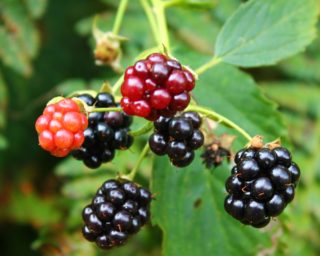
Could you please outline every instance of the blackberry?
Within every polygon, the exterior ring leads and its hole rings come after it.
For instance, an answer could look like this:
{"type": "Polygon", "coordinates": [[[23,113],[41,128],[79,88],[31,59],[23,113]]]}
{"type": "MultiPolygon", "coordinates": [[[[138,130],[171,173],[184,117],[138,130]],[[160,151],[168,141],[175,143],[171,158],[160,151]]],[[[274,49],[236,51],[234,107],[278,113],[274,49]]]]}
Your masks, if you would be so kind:
{"type": "Polygon", "coordinates": [[[177,111],[182,111],[187,107],[190,101],[190,93],[195,86],[195,77],[190,71],[186,69],[177,61],[159,53],[153,53],[145,59],[137,61],[134,65],[127,68],[124,76],[124,80],[121,86],[121,95],[122,93],[121,105],[126,114],[140,116],[152,121],[156,120],[159,116],[166,116],[171,117],[175,115],[177,111]]]}
{"type": "Polygon", "coordinates": [[[231,171],[231,175],[226,181],[225,185],[228,196],[226,197],[224,206],[226,211],[233,217],[246,225],[250,225],[256,228],[261,228],[266,226],[270,222],[270,218],[278,216],[293,199],[295,194],[295,189],[300,176],[300,170],[297,164],[292,162],[290,152],[286,149],[282,147],[277,147],[271,150],[267,148],[252,148],[242,149],[237,152],[234,159],[236,164],[231,171]]]}
{"type": "Polygon", "coordinates": [[[171,118],[160,116],[154,123],[155,132],[149,137],[149,145],[151,150],[157,155],[161,156],[167,154],[172,164],[177,167],[184,167],[188,165],[193,161],[194,157],[194,151],[202,146],[204,142],[204,137],[203,133],[199,130],[201,123],[201,118],[198,113],[194,112],[186,112],[179,116],[171,118]]]}
{"type": "Polygon", "coordinates": [[[85,239],[91,242],[95,242],[97,246],[103,249],[110,249],[116,246],[123,245],[130,236],[138,232],[145,223],[147,223],[150,218],[149,206],[152,199],[151,193],[146,188],[140,187],[136,184],[127,180],[108,180],[98,189],[93,199],[91,204],[86,206],[83,210],[82,215],[84,222],[82,232],[85,239]]]}
{"type": "MultiPolygon", "coordinates": [[[[79,160],[82,160],[85,165],[90,168],[98,168],[103,163],[111,162],[114,157],[116,150],[124,150],[129,148],[133,142],[133,137],[128,134],[133,118],[122,112],[91,112],[88,117],[89,126],[84,132],[84,142],[80,148],[73,151],[72,153],[73,157],[79,160]]],[[[117,106],[112,95],[108,93],[98,93],[95,98],[87,94],[83,94],[76,97],[84,101],[87,105],[91,106],[95,105],[96,108],[104,108],[117,106]]]]}

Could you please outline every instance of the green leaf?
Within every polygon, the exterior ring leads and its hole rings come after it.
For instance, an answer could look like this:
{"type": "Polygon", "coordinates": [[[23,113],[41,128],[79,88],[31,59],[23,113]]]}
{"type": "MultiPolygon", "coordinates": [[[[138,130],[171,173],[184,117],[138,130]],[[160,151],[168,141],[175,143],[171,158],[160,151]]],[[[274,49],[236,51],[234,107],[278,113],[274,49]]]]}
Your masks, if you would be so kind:
{"type": "Polygon", "coordinates": [[[320,117],[320,100],[319,102],[320,94],[320,88],[316,86],[308,85],[300,83],[286,82],[274,82],[272,83],[263,83],[262,87],[268,96],[277,102],[282,106],[286,107],[301,113],[320,117]],[[303,92],[304,97],[300,97],[302,92],[303,92]],[[287,97],[283,97],[284,94],[287,97]]]}
{"type": "Polygon", "coordinates": [[[225,62],[244,67],[254,67],[264,65],[271,65],[302,50],[314,39],[316,32],[315,24],[317,20],[318,8],[318,4],[316,0],[308,0],[304,1],[298,0],[277,0],[273,1],[257,0],[251,0],[243,5],[231,16],[222,29],[218,37],[215,47],[216,56],[220,58],[225,62]]]}
{"type": "Polygon", "coordinates": [[[26,55],[20,48],[17,41],[9,34],[8,34],[3,26],[0,26],[0,58],[3,63],[7,66],[11,67],[14,70],[26,76],[30,75],[32,70],[30,61],[26,55]]]}
{"type": "Polygon", "coordinates": [[[37,18],[41,17],[44,13],[48,2],[47,0],[26,0],[26,4],[28,9],[32,16],[32,17],[37,18]]]}
{"type": "Polygon", "coordinates": [[[94,194],[95,194],[97,190],[103,183],[105,181],[111,178],[115,178],[113,173],[103,173],[98,176],[92,177],[87,177],[85,176],[81,178],[76,179],[65,184],[62,190],[62,193],[66,196],[70,198],[77,198],[75,199],[83,198],[87,197],[92,198],[94,194]]]}
{"type": "Polygon", "coordinates": [[[0,73],[0,129],[4,128],[6,121],[5,116],[6,116],[5,114],[7,106],[7,86],[5,82],[1,72],[0,73]]]}
{"type": "Polygon", "coordinates": [[[248,75],[229,65],[225,64],[220,64],[201,75],[195,89],[195,97],[199,104],[208,107],[230,119],[248,132],[251,136],[258,135],[263,135],[266,141],[271,141],[279,137],[286,138],[287,135],[280,114],[276,109],[276,105],[265,97],[259,90],[252,78],[248,75]]]}
{"type": "Polygon", "coordinates": [[[156,199],[152,204],[152,209],[153,223],[159,225],[164,232],[163,249],[163,255],[168,256],[182,255],[187,256],[216,255],[255,255],[258,249],[266,246],[268,238],[258,230],[244,225],[235,220],[224,211],[224,181],[228,173],[227,168],[220,168],[215,170],[214,175],[204,168],[198,155],[193,162],[189,167],[181,169],[173,168],[166,157],[156,158],[155,164],[153,169],[152,190],[156,195],[156,199]]]}

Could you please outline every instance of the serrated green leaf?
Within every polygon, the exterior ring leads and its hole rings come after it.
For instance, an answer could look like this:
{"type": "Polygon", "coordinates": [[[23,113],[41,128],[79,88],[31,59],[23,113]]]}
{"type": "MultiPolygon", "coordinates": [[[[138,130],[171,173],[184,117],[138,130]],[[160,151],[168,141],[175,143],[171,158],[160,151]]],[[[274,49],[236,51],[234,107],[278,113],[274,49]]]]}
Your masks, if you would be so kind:
{"type": "Polygon", "coordinates": [[[163,255],[168,256],[182,255],[187,256],[218,255],[255,255],[258,249],[266,246],[268,238],[259,231],[243,225],[232,218],[224,211],[224,181],[229,171],[225,168],[216,169],[214,174],[211,173],[202,166],[199,156],[197,156],[191,165],[182,169],[173,168],[166,157],[156,158],[155,164],[153,169],[152,190],[156,195],[156,199],[152,204],[152,209],[153,223],[159,225],[164,232],[163,249],[163,255]]]}
{"type": "Polygon", "coordinates": [[[285,0],[266,1],[264,0],[251,0],[241,6],[227,22],[222,29],[218,37],[215,47],[216,56],[220,58],[225,62],[244,67],[254,67],[264,65],[271,65],[298,52],[303,50],[314,38],[316,33],[315,24],[317,19],[318,9],[318,4],[316,0],[305,0],[307,1],[293,0],[289,1],[285,0]]]}
{"type": "Polygon", "coordinates": [[[284,138],[287,136],[283,122],[279,113],[276,109],[276,105],[266,98],[259,90],[254,81],[250,76],[227,64],[219,64],[219,65],[201,75],[197,83],[195,90],[195,98],[198,102],[198,104],[208,107],[230,119],[248,132],[251,136],[258,135],[263,135],[266,141],[271,141],[279,137],[284,138]]]}

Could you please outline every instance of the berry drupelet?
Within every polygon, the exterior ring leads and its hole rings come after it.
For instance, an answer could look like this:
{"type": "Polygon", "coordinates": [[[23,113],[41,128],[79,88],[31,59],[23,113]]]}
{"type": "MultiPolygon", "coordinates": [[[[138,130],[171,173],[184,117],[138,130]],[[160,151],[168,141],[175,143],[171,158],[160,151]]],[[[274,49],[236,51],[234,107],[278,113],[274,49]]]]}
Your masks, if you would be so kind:
{"type": "Polygon", "coordinates": [[[94,242],[102,249],[110,249],[116,246],[123,245],[130,236],[138,232],[142,226],[146,224],[150,217],[149,206],[152,199],[152,195],[146,188],[140,187],[136,184],[127,180],[108,180],[99,188],[91,203],[84,208],[82,214],[83,220],[85,224],[82,229],[83,236],[90,242],[94,242]]]}
{"type": "Polygon", "coordinates": [[[157,155],[163,155],[167,154],[172,164],[178,167],[184,167],[188,165],[193,161],[194,157],[194,151],[203,145],[204,141],[203,133],[199,129],[202,121],[198,113],[194,112],[185,112],[180,116],[171,118],[167,117],[160,116],[154,123],[155,132],[150,136],[149,141],[149,145],[151,150],[157,155]]]}
{"type": "Polygon", "coordinates": [[[295,188],[300,177],[300,170],[297,164],[292,161],[290,152],[285,148],[281,147],[277,147],[273,149],[265,148],[256,149],[252,148],[242,149],[235,154],[235,165],[231,171],[232,175],[226,180],[226,189],[229,195],[226,197],[224,205],[226,211],[232,216],[243,223],[257,228],[261,228],[267,225],[272,217],[278,216],[294,198],[295,188]]]}
{"type": "MultiPolygon", "coordinates": [[[[122,112],[91,112],[88,118],[89,126],[84,132],[84,137],[85,139],[82,147],[76,150],[72,153],[75,158],[83,161],[86,166],[90,168],[98,168],[103,163],[111,161],[115,155],[115,150],[121,149],[122,150],[129,148],[133,142],[133,137],[127,133],[132,122],[132,117],[129,116],[122,112]]],[[[112,95],[107,93],[98,93],[95,98],[88,94],[76,96],[83,101],[89,106],[95,106],[95,108],[103,108],[114,107],[118,104],[116,104],[112,95]]]]}
{"type": "Polygon", "coordinates": [[[88,121],[85,114],[81,113],[80,108],[74,100],[65,98],[56,103],[47,105],[42,114],[37,120],[35,124],[35,127],[38,134],[39,144],[43,149],[50,152],[53,156],[60,157],[64,157],[69,154],[73,150],[78,148],[84,143],[84,131],[88,125],[88,121]]]}
{"type": "Polygon", "coordinates": [[[188,70],[182,67],[178,61],[159,53],[154,53],[145,58],[147,59],[137,61],[134,65],[127,68],[125,72],[124,79],[121,88],[121,92],[123,97],[121,100],[121,105],[125,113],[142,117],[152,121],[156,120],[160,115],[170,117],[174,116],[176,112],[184,110],[188,105],[190,101],[190,92],[195,86],[195,79],[193,74],[188,70]]]}

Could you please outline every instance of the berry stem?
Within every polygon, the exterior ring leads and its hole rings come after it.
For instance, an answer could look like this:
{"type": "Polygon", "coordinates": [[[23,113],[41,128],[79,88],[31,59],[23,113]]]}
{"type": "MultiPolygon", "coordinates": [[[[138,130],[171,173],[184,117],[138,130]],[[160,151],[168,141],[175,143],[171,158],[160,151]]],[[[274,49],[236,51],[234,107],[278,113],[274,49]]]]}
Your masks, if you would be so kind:
{"type": "Polygon", "coordinates": [[[250,142],[252,139],[252,138],[246,131],[236,124],[229,119],[211,110],[207,109],[203,107],[193,105],[189,105],[189,106],[187,109],[187,111],[195,111],[200,113],[204,115],[208,118],[212,120],[220,122],[236,130],[245,138],[250,142]]]}
{"type": "Polygon", "coordinates": [[[125,178],[129,180],[133,180],[143,160],[148,153],[150,148],[149,147],[149,143],[147,142],[144,147],[135,166],[134,167],[128,175],[124,175],[123,178],[125,178]]]}
{"type": "Polygon", "coordinates": [[[88,111],[89,113],[94,112],[121,112],[122,110],[122,108],[118,107],[113,107],[103,108],[99,108],[91,107],[93,108],[89,108],[88,111]]]}
{"type": "Polygon", "coordinates": [[[160,0],[152,0],[153,6],[154,8],[157,21],[158,24],[159,36],[161,40],[161,45],[158,46],[161,48],[165,47],[164,48],[166,49],[167,53],[170,53],[170,47],[168,30],[165,13],[165,7],[164,2],[163,2],[160,0]]]}
{"type": "Polygon", "coordinates": [[[148,1],[149,0],[140,0],[140,3],[142,6],[146,15],[150,26],[154,37],[157,43],[157,44],[161,46],[161,38],[159,37],[156,20],[152,9],[148,1]]]}
{"type": "Polygon", "coordinates": [[[114,24],[112,32],[116,35],[119,33],[121,25],[124,15],[126,9],[128,4],[128,0],[121,0],[118,8],[114,24]]]}
{"type": "Polygon", "coordinates": [[[151,122],[147,122],[146,124],[137,130],[135,131],[130,131],[129,134],[134,137],[135,137],[145,134],[150,131],[153,127],[153,123],[151,122]]]}
{"type": "Polygon", "coordinates": [[[221,59],[217,57],[213,57],[210,61],[204,64],[197,69],[195,71],[196,74],[199,75],[203,73],[214,66],[220,63],[221,61],[221,59]]]}

